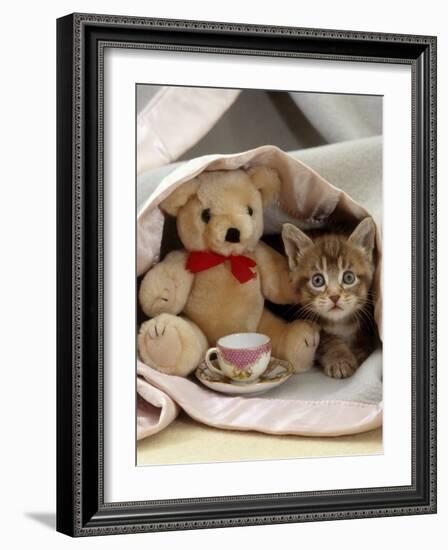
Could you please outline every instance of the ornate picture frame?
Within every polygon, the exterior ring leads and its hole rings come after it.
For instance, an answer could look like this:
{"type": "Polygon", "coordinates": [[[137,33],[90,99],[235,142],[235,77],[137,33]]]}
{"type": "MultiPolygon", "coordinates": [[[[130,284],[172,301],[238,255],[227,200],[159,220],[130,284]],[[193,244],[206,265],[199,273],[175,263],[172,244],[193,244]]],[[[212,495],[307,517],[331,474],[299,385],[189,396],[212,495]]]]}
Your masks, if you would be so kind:
{"type": "Polygon", "coordinates": [[[104,15],[72,14],[57,21],[57,254],[58,332],[57,369],[57,530],[71,536],[82,536],[357,518],[436,513],[436,37],[249,25],[215,22],[166,20],[104,15]],[[106,502],[104,496],[104,234],[104,183],[103,179],[104,127],[104,50],[109,47],[137,50],[147,48],[168,51],[198,52],[301,59],[408,65],[412,72],[412,159],[412,336],[412,353],[409,358],[412,374],[412,481],[410,485],[302,492],[258,494],[154,500],[149,490],[146,501],[106,502]]]}

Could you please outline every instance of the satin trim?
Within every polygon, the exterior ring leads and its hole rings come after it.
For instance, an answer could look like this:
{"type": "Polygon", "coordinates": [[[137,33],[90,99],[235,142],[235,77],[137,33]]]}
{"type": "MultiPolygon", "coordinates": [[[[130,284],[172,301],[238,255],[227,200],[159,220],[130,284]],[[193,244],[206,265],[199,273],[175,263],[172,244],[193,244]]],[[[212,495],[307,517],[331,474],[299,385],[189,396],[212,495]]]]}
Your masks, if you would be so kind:
{"type": "Polygon", "coordinates": [[[191,380],[161,373],[138,361],[137,368],[138,375],[167,395],[183,409],[189,416],[202,423],[218,428],[244,431],[251,430],[272,434],[287,434],[307,436],[338,436],[365,432],[380,426],[382,422],[382,404],[372,404],[348,401],[331,400],[319,401],[289,400],[237,397],[221,395],[199,385],[191,380]]]}

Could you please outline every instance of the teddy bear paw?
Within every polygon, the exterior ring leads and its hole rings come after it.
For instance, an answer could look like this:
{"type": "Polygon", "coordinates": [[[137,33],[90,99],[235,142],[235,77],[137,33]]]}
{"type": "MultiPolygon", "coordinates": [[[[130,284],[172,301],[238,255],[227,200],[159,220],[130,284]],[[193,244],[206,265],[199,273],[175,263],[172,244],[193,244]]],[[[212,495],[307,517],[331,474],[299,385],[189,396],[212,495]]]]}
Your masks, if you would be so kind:
{"type": "Polygon", "coordinates": [[[181,376],[187,376],[199,363],[203,357],[208,346],[206,338],[197,326],[185,319],[171,314],[161,314],[142,324],[138,337],[138,349],[141,360],[150,366],[163,373],[181,376]]]}
{"type": "Polygon", "coordinates": [[[317,324],[306,321],[297,321],[294,330],[294,342],[292,351],[290,354],[290,359],[295,373],[300,373],[308,371],[312,367],[315,360],[316,352],[320,339],[320,330],[317,324]]]}
{"type": "Polygon", "coordinates": [[[163,372],[170,372],[174,370],[179,361],[182,351],[182,342],[175,322],[173,322],[170,314],[161,314],[142,324],[138,338],[138,347],[140,356],[144,362],[163,372]]]}

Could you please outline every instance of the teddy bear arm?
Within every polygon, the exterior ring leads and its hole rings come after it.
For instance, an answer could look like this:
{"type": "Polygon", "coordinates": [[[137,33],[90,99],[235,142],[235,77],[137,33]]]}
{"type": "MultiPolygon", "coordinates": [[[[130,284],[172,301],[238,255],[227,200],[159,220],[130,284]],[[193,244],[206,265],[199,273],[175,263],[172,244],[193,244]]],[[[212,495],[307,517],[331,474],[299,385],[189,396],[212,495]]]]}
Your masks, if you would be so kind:
{"type": "Polygon", "coordinates": [[[255,251],[256,259],[260,275],[262,292],[265,298],[276,304],[289,304],[297,302],[297,296],[294,288],[291,282],[287,259],[282,255],[261,241],[255,251]]]}
{"type": "Polygon", "coordinates": [[[184,309],[192,287],[194,275],[186,270],[185,266],[187,255],[187,251],[173,251],[167,255],[164,259],[147,272],[140,287],[139,296],[139,300],[143,310],[148,317],[153,317],[162,313],[169,313],[177,315],[184,309]]]}

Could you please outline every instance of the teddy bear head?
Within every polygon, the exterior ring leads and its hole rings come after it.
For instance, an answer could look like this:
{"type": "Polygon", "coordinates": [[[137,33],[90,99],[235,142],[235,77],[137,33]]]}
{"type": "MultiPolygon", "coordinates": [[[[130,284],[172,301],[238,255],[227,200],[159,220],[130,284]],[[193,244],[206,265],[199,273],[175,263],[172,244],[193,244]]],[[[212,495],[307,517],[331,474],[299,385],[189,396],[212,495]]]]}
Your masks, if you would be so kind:
{"type": "Polygon", "coordinates": [[[280,178],[277,171],[267,166],[257,166],[247,170],[243,169],[212,171],[205,171],[193,179],[184,183],[162,202],[161,207],[164,212],[176,217],[178,233],[185,248],[190,251],[208,250],[225,256],[242,254],[247,251],[252,251],[263,234],[263,210],[274,198],[280,189],[280,178]]]}

